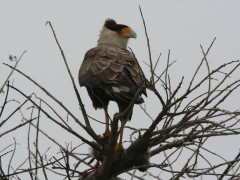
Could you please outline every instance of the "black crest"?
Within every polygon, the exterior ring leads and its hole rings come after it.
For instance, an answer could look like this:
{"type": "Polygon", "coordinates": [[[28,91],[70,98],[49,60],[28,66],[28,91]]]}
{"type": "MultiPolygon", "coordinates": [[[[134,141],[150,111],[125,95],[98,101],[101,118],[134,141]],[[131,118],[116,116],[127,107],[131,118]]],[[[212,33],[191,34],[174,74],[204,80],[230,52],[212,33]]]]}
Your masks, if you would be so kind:
{"type": "Polygon", "coordinates": [[[123,28],[127,28],[128,26],[121,24],[117,24],[115,20],[111,19],[106,19],[104,26],[109,29],[113,31],[117,31],[118,32],[122,30],[123,28]]]}

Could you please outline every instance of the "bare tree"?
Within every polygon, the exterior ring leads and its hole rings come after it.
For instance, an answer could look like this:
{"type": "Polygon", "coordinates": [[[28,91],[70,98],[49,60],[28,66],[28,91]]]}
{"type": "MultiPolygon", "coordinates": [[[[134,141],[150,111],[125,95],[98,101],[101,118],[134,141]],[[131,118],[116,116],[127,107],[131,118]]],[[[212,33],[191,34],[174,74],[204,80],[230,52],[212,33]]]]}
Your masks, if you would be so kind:
{"type": "MultiPolygon", "coordinates": [[[[162,179],[161,173],[166,172],[171,179],[177,179],[184,177],[214,176],[218,179],[240,179],[240,152],[232,159],[225,159],[215,152],[209,149],[206,142],[216,137],[229,136],[239,136],[240,132],[239,121],[240,110],[225,109],[222,105],[233,92],[239,91],[240,79],[232,82],[230,76],[238,70],[240,64],[239,60],[228,62],[211,70],[208,61],[208,55],[216,39],[213,40],[207,50],[200,46],[203,57],[199,65],[196,69],[189,82],[184,82],[184,76],[177,85],[172,83],[170,70],[175,62],[170,60],[170,51],[169,49],[166,67],[161,73],[157,69],[161,55],[155,63],[151,56],[151,48],[144,19],[140,8],[146,35],[149,57],[150,83],[147,88],[154,93],[161,105],[157,116],[152,118],[145,106],[140,106],[152,122],[149,127],[142,129],[126,126],[131,133],[129,140],[129,145],[124,152],[116,152],[115,148],[119,131],[118,123],[122,116],[133,108],[135,97],[128,108],[122,113],[116,113],[111,119],[111,135],[109,141],[102,141],[92,127],[91,120],[102,123],[95,119],[87,112],[68,64],[67,59],[50,22],[46,24],[50,26],[68,72],[83,118],[76,117],[66,106],[45,88],[15,66],[5,65],[31,82],[46,95],[48,99],[43,99],[35,93],[28,94],[11,83],[11,73],[0,90],[7,89],[1,94],[2,98],[0,113],[0,137],[8,135],[20,128],[28,126],[28,134],[26,138],[28,142],[28,147],[26,151],[26,159],[17,167],[12,167],[12,161],[16,152],[17,142],[10,143],[0,149],[0,179],[17,179],[20,174],[27,173],[31,179],[39,179],[39,173],[47,180],[50,173],[54,173],[63,179],[107,179],[117,179],[120,174],[126,173],[133,179],[144,179],[149,176],[153,179],[162,179]],[[39,126],[42,118],[46,118],[54,124],[55,128],[61,128],[74,137],[78,138],[82,143],[74,147],[70,143],[63,146],[39,126]],[[41,152],[38,138],[43,136],[48,138],[52,145],[57,147],[61,150],[54,155],[49,157],[48,150],[41,152]],[[5,123],[12,120],[16,114],[21,114],[22,118],[20,123],[9,129],[4,128],[5,123]],[[17,107],[7,106],[12,101],[18,101],[9,95],[9,90],[20,95],[17,107]],[[74,130],[74,126],[78,126],[88,134],[91,139],[74,130]],[[207,70],[206,75],[200,80],[195,79],[203,70],[207,70]],[[91,152],[88,151],[84,153],[81,149],[85,144],[91,147],[91,152]],[[32,144],[29,138],[33,129],[35,133],[35,140],[32,144]],[[54,109],[49,103],[50,99],[61,108],[54,109]],[[151,162],[150,157],[160,157],[158,162],[151,162]],[[218,158],[217,162],[208,161],[210,156],[218,158]],[[6,111],[8,115],[3,119],[2,113],[6,111]],[[10,154],[8,161],[1,159],[10,154]],[[67,117],[61,116],[62,112],[66,113],[67,117]],[[69,119],[74,120],[70,126],[69,119]],[[25,115],[27,109],[29,117],[25,115]],[[157,172],[150,169],[157,168],[157,172]],[[176,166],[180,161],[182,165],[176,166]]],[[[20,60],[22,55],[16,63],[20,60]]]]}

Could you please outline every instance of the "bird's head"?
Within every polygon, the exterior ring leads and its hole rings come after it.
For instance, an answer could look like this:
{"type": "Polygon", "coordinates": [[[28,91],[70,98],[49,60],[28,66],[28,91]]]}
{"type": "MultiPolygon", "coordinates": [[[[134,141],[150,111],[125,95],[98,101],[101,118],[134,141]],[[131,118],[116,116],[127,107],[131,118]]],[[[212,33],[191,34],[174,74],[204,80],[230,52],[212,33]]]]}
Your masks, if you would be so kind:
{"type": "Polygon", "coordinates": [[[117,24],[115,20],[111,19],[107,19],[105,22],[103,27],[100,33],[100,36],[98,41],[98,45],[105,44],[115,46],[122,48],[127,48],[128,39],[131,38],[135,38],[137,37],[136,32],[126,25],[121,24],[117,24]]]}

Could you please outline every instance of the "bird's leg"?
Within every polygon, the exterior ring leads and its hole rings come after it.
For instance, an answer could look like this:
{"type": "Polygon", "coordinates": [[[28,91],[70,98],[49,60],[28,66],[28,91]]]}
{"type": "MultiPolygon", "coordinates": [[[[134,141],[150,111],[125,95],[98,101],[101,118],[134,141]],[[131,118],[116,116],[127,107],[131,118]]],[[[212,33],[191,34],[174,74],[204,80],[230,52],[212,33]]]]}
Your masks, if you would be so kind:
{"type": "Polygon", "coordinates": [[[107,108],[104,108],[105,115],[105,119],[106,125],[104,136],[107,137],[111,136],[110,135],[109,124],[109,120],[107,108]]]}
{"type": "Polygon", "coordinates": [[[121,120],[120,135],[119,143],[118,143],[116,147],[116,151],[124,151],[124,148],[122,144],[123,135],[124,127],[126,123],[126,120],[121,120]]]}
{"type": "Polygon", "coordinates": [[[103,135],[102,137],[100,134],[99,138],[103,140],[108,139],[110,137],[110,133],[111,133],[109,129],[109,120],[107,108],[108,107],[104,108],[105,116],[105,121],[106,125],[104,134],[103,135]]]}

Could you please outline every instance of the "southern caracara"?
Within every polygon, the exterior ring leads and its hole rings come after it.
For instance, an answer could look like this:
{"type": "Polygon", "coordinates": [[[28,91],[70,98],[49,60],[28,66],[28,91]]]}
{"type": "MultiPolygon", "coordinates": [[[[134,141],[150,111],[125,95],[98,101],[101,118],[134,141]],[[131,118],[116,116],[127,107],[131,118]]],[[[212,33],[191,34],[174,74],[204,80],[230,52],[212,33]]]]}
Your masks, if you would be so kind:
{"type": "MultiPolygon", "coordinates": [[[[85,86],[95,109],[99,108],[103,108],[105,112],[106,129],[102,138],[107,138],[110,136],[108,110],[109,101],[115,101],[119,108],[119,113],[123,112],[127,108],[137,92],[142,86],[143,88],[146,81],[145,77],[136,59],[132,53],[126,49],[129,38],[136,38],[136,34],[130,27],[121,24],[117,24],[115,20],[111,19],[107,19],[100,33],[97,46],[87,51],[79,71],[79,80],[80,86],[85,86]]],[[[125,118],[121,119],[120,138],[119,142],[116,148],[118,150],[123,150],[122,141],[123,133],[123,129],[126,122],[131,119],[132,113],[132,109],[125,118]]],[[[146,95],[146,90],[144,87],[143,89],[139,96],[135,99],[135,104],[140,104],[144,102],[141,94],[146,95]]]]}

